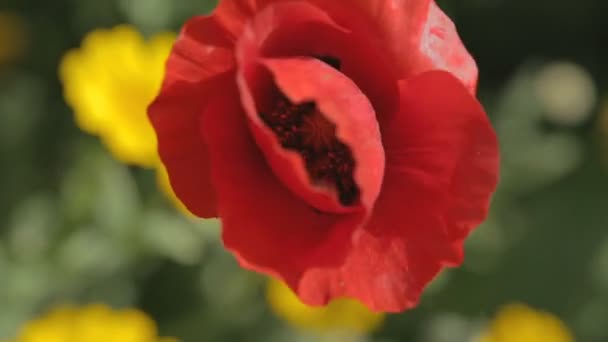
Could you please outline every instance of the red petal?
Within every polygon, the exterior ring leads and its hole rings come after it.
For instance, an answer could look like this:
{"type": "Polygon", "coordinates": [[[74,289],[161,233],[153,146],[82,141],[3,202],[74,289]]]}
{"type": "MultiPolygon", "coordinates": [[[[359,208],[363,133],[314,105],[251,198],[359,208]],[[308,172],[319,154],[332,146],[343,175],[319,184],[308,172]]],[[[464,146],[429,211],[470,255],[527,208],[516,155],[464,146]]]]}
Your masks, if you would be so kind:
{"type": "Polygon", "coordinates": [[[349,29],[357,28],[352,24],[357,13],[363,17],[359,21],[369,24],[370,35],[378,41],[378,48],[388,53],[390,59],[400,72],[399,78],[403,79],[411,77],[419,73],[437,69],[449,71],[459,78],[471,92],[475,92],[478,76],[477,65],[462,43],[453,23],[441,10],[436,4],[434,0],[403,0],[399,1],[387,0],[355,0],[348,2],[347,6],[341,6],[339,2],[322,0],[312,0],[319,6],[326,9],[337,22],[349,29]],[[344,18],[349,18],[348,23],[344,23],[344,18]]]}
{"type": "Polygon", "coordinates": [[[472,229],[485,219],[488,209],[490,196],[493,192],[498,180],[499,158],[497,138],[482,107],[474,97],[468,94],[451,74],[439,71],[425,73],[413,80],[402,84],[401,97],[401,108],[408,108],[392,120],[381,123],[387,159],[395,158],[398,165],[405,165],[426,174],[429,180],[433,179],[446,195],[446,203],[449,214],[446,218],[453,226],[447,231],[462,238],[472,229]]]}
{"type": "MultiPolygon", "coordinates": [[[[300,4],[313,5],[327,12],[335,22],[355,33],[359,41],[372,39],[376,44],[373,50],[388,52],[388,59],[399,71],[398,78],[407,78],[422,72],[437,69],[449,71],[458,77],[473,94],[475,92],[478,76],[476,63],[464,46],[453,23],[436,4],[435,0],[404,0],[400,1],[384,0],[352,0],[346,5],[340,2],[323,0],[309,0],[305,1],[291,1],[292,4],[300,4]],[[366,39],[361,39],[362,34],[366,39]]],[[[279,0],[221,0],[213,15],[215,22],[231,35],[233,40],[241,34],[245,23],[269,5],[283,2],[279,0]]],[[[321,42],[330,38],[326,36],[318,36],[321,42]]],[[[380,65],[385,57],[376,61],[380,65]]],[[[365,93],[371,93],[366,88],[365,93]]],[[[391,69],[384,65],[381,67],[391,69]]]]}
{"type": "Polygon", "coordinates": [[[462,43],[454,24],[433,1],[430,6],[423,33],[419,46],[418,51],[412,64],[412,72],[417,73],[436,69],[449,71],[462,81],[473,95],[476,91],[478,72],[477,65],[462,43]]]}
{"type": "Polygon", "coordinates": [[[498,164],[497,140],[481,106],[457,79],[445,72],[436,71],[422,74],[402,85],[402,113],[381,124],[387,160],[384,184],[371,218],[364,230],[355,233],[353,245],[344,265],[339,269],[318,269],[309,271],[299,284],[291,284],[309,304],[322,304],[327,297],[345,296],[357,298],[376,311],[400,311],[416,304],[423,289],[443,267],[459,264],[462,259],[462,242],[467,233],[487,216],[489,199],[497,184],[498,164]]]}
{"type": "MultiPolygon", "coordinates": [[[[193,214],[204,218],[216,217],[216,200],[210,176],[209,161],[207,150],[199,131],[200,116],[204,107],[205,97],[208,87],[200,84],[181,81],[172,81],[170,86],[165,86],[159,95],[148,109],[149,116],[158,138],[158,149],[160,157],[168,172],[172,187],[176,195],[193,214]]],[[[218,81],[218,77],[213,80],[218,81]]]]}
{"type": "MultiPolygon", "coordinates": [[[[295,103],[314,101],[321,112],[327,119],[336,125],[336,136],[350,148],[356,163],[354,178],[361,191],[361,201],[365,208],[371,209],[379,193],[384,171],[384,154],[378,125],[373,108],[367,99],[350,79],[330,66],[314,58],[292,58],[288,59],[265,60],[264,64],[271,72],[282,93],[295,103]]],[[[304,197],[311,194],[310,190],[312,186],[305,172],[303,161],[300,157],[294,160],[288,154],[294,154],[283,149],[274,135],[259,118],[256,111],[249,113],[254,135],[270,143],[262,148],[275,172],[293,191],[304,197]],[[304,173],[304,178],[296,179],[293,175],[304,173]],[[297,183],[301,186],[292,186],[297,183]]],[[[310,198],[311,205],[315,205],[315,198],[310,198]]],[[[326,208],[318,208],[322,210],[329,210],[326,208]]]]}
{"type": "Polygon", "coordinates": [[[233,12],[225,11],[219,14],[195,17],[186,23],[175,43],[166,65],[166,73],[161,92],[150,106],[148,112],[158,138],[158,148],[161,159],[166,167],[174,192],[191,212],[200,217],[216,217],[216,200],[209,173],[209,158],[199,130],[200,117],[210,89],[225,78],[225,73],[235,66],[233,49],[234,39],[229,28],[234,28],[234,18],[233,12]]]}
{"type": "Polygon", "coordinates": [[[175,82],[181,82],[200,83],[234,68],[234,58],[233,43],[230,32],[218,21],[217,16],[198,16],[191,19],[185,24],[176,41],[167,62],[166,69],[166,74],[163,87],[169,87],[175,82]]]}
{"type": "Polygon", "coordinates": [[[270,4],[258,13],[246,27],[238,43],[237,54],[241,68],[247,69],[249,65],[256,64],[259,57],[329,56],[339,59],[341,63],[340,71],[353,80],[372,103],[377,112],[383,114],[395,111],[398,106],[398,94],[396,73],[389,62],[382,46],[375,45],[376,37],[369,35],[363,30],[352,32],[337,24],[330,15],[336,15],[336,11],[345,14],[341,20],[350,27],[358,26],[359,17],[351,15],[354,11],[350,8],[346,11],[338,6],[337,11],[324,10],[323,2],[313,6],[314,1],[290,1],[270,4]]]}
{"type": "Polygon", "coordinates": [[[434,0],[404,0],[400,1],[384,0],[373,1],[363,0],[354,1],[367,16],[372,24],[376,29],[381,41],[380,45],[387,50],[401,71],[401,78],[407,78],[422,72],[438,69],[449,71],[459,78],[467,87],[474,94],[478,76],[477,66],[460,39],[453,23],[441,10],[436,4],[434,0]]]}
{"type": "Polygon", "coordinates": [[[235,87],[217,88],[218,95],[206,108],[203,118],[202,131],[208,145],[211,158],[212,175],[218,196],[218,209],[223,225],[223,238],[225,246],[234,253],[241,264],[245,267],[272,275],[293,283],[298,280],[304,270],[313,267],[330,267],[340,264],[349,245],[352,229],[362,221],[362,215],[332,215],[319,213],[284,187],[276,178],[252,138],[247,125],[247,118],[237,101],[238,93],[235,87]]]}

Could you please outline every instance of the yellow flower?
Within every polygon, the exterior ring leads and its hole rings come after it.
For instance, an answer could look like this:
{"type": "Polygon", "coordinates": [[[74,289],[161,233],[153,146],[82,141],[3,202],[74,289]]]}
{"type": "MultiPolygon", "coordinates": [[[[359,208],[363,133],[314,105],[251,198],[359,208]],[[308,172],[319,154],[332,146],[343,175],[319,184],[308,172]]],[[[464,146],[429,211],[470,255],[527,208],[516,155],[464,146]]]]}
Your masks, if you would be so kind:
{"type": "Polygon", "coordinates": [[[536,310],[522,304],[510,304],[501,309],[497,316],[480,338],[478,342],[573,342],[574,339],[567,326],[557,317],[549,313],[536,310]]]}
{"type": "Polygon", "coordinates": [[[0,65],[7,63],[19,57],[24,51],[27,45],[27,38],[25,24],[20,16],[6,12],[0,12],[0,65]]]}
{"type": "Polygon", "coordinates": [[[84,39],[81,47],[67,52],[60,63],[59,72],[64,88],[64,95],[67,103],[73,108],[78,126],[86,132],[99,136],[113,155],[122,162],[141,166],[154,167],[158,164],[157,145],[154,131],[147,117],[147,107],[156,96],[162,82],[165,62],[176,36],[171,33],[159,34],[146,41],[136,29],[130,26],[122,25],[109,30],[102,29],[91,32],[84,39]]]}
{"type": "Polygon", "coordinates": [[[137,310],[132,309],[117,311],[103,305],[90,305],[82,308],[67,306],[58,307],[40,318],[25,324],[15,342],[151,342],[178,342],[174,338],[158,338],[157,328],[154,322],[145,314],[137,310]]]}
{"type": "Polygon", "coordinates": [[[384,315],[379,313],[372,312],[363,305],[357,301],[349,299],[341,299],[335,300],[325,307],[312,307],[302,303],[294,293],[283,282],[273,279],[268,282],[267,293],[267,297],[271,308],[277,315],[296,327],[306,330],[313,330],[319,332],[346,331],[358,333],[362,334],[370,332],[378,328],[382,323],[384,319],[384,315]]]}

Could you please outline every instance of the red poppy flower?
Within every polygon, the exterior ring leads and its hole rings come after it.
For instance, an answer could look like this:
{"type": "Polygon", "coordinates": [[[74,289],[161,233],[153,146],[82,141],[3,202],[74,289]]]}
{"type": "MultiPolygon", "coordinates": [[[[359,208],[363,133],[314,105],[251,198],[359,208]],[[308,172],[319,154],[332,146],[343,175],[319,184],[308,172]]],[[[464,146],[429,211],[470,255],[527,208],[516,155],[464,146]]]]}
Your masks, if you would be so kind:
{"type": "Polygon", "coordinates": [[[337,297],[357,298],[375,311],[400,311],[415,305],[424,287],[445,267],[462,263],[462,243],[468,233],[486,217],[490,197],[497,183],[498,155],[496,137],[476,96],[477,66],[462,44],[450,19],[430,0],[223,0],[211,15],[195,17],[185,25],[169,58],[163,89],[148,111],[159,139],[159,151],[177,195],[197,216],[222,218],[224,243],[244,267],[283,279],[307,304],[322,305],[337,297]]]}

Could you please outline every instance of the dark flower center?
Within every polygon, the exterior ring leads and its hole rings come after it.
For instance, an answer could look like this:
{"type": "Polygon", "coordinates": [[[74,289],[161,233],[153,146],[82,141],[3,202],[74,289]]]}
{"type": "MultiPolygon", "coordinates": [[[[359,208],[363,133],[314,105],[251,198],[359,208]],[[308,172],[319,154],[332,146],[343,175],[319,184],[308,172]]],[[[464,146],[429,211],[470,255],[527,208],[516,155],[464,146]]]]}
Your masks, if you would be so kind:
{"type": "Polygon", "coordinates": [[[336,191],[341,204],[347,206],[355,204],[359,197],[360,191],[353,178],[355,162],[350,149],[336,137],[336,126],[320,113],[313,102],[294,104],[283,96],[281,96],[272,112],[259,114],[264,122],[277,136],[282,147],[288,150],[297,151],[303,158],[310,178],[315,184],[330,187],[336,191]]]}
{"type": "Polygon", "coordinates": [[[339,70],[341,69],[341,63],[340,59],[337,58],[332,56],[316,56],[316,58],[333,67],[334,69],[339,70]]]}

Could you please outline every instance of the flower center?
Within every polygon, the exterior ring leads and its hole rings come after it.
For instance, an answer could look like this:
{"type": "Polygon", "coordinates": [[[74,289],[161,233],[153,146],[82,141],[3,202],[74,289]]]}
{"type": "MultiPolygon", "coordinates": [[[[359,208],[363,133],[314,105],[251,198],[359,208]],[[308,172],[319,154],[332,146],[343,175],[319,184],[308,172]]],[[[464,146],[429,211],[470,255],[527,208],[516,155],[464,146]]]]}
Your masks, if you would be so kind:
{"type": "Polygon", "coordinates": [[[359,197],[360,191],[353,178],[355,162],[350,149],[336,137],[336,126],[321,114],[313,102],[308,102],[300,104],[294,104],[281,95],[272,112],[260,113],[260,116],[266,125],[274,132],[283,148],[297,152],[302,156],[309,176],[315,184],[329,187],[336,190],[341,204],[346,206],[355,205],[359,197]]]}
{"type": "Polygon", "coordinates": [[[335,57],[327,55],[322,55],[324,56],[316,56],[314,57],[329,65],[335,69],[338,70],[342,69],[341,68],[341,64],[342,64],[341,60],[335,57]]]}

